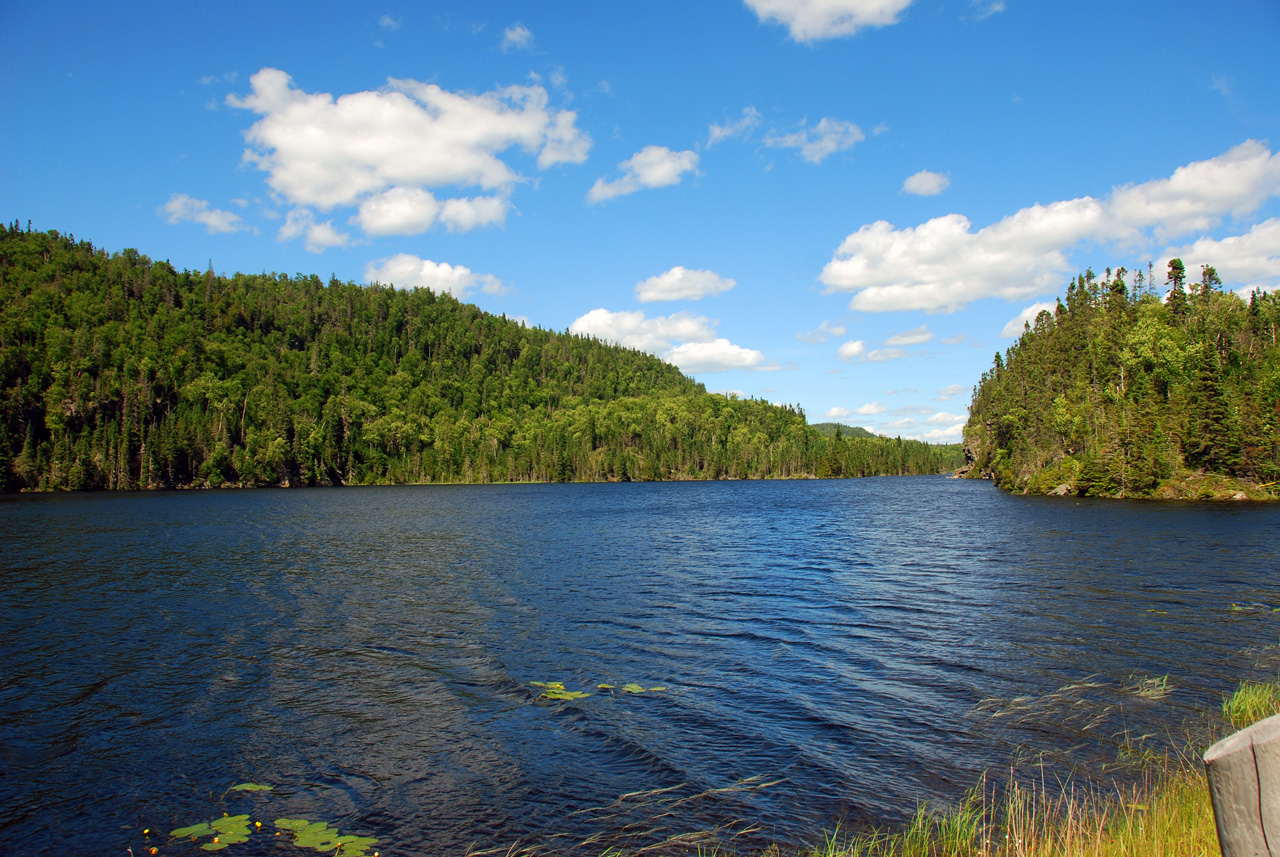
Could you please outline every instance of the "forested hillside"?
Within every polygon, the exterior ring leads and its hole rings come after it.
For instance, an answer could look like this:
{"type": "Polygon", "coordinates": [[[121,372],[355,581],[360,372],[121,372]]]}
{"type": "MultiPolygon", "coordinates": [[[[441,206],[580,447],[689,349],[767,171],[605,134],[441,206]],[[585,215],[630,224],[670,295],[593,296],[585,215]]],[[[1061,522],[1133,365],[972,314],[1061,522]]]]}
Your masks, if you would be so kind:
{"type": "Polygon", "coordinates": [[[429,290],[405,290],[275,274],[222,276],[184,271],[129,250],[114,255],[55,232],[22,231],[16,222],[0,230],[0,490],[131,489],[162,487],[845,476],[941,472],[959,465],[960,449],[885,438],[823,438],[796,409],[714,394],[652,356],[586,338],[524,326],[429,290]]]}
{"type": "Polygon", "coordinates": [[[1188,288],[1183,263],[1175,259],[1168,268],[1169,297],[1162,301],[1148,281],[1129,289],[1122,269],[1099,280],[1090,272],[1074,279],[1053,313],[1044,310],[984,376],[976,389],[965,434],[966,452],[973,464],[971,475],[987,476],[1003,487],[1023,491],[1134,497],[1270,496],[1280,475],[1280,295],[1255,291],[1247,302],[1222,289],[1213,267],[1203,267],[1199,281],[1188,288]]]}

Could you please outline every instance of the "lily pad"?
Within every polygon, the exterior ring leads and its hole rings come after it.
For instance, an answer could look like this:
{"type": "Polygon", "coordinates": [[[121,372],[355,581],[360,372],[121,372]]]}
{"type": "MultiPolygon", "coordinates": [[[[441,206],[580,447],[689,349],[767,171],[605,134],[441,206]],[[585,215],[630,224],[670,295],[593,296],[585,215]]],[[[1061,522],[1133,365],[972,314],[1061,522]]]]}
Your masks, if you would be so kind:
{"type": "Polygon", "coordinates": [[[634,683],[629,683],[622,686],[621,690],[628,693],[637,694],[641,694],[645,692],[645,688],[638,684],[634,683]]]}
{"type": "Polygon", "coordinates": [[[202,822],[194,825],[177,829],[171,831],[170,836],[175,838],[200,837],[208,834],[212,832],[211,826],[207,823],[202,822]]]}
{"type": "Polygon", "coordinates": [[[273,786],[255,783],[242,783],[231,787],[230,791],[269,791],[273,789],[273,786]]]}

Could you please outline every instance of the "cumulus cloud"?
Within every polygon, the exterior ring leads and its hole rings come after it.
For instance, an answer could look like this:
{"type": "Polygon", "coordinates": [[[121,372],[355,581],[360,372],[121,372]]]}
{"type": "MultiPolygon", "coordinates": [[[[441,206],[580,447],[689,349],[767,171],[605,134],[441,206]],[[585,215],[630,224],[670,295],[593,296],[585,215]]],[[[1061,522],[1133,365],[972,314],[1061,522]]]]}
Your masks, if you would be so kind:
{"type": "Polygon", "coordinates": [[[1034,323],[1034,319],[1038,316],[1041,311],[1048,311],[1052,313],[1056,308],[1056,302],[1037,302],[1025,308],[1016,316],[1008,321],[1002,329],[1000,335],[1005,338],[1016,337],[1022,334],[1024,327],[1027,323],[1034,323]]]}
{"type": "Polygon", "coordinates": [[[720,372],[734,369],[747,370],[768,370],[776,367],[765,366],[766,358],[762,352],[737,345],[724,338],[718,338],[710,342],[697,342],[683,343],[676,346],[663,355],[665,359],[679,367],[683,371],[691,374],[720,372]]]}
{"type": "Polygon", "coordinates": [[[879,363],[903,358],[907,356],[907,352],[899,348],[894,348],[876,349],[868,352],[866,356],[867,361],[879,363]]]}
{"type": "Polygon", "coordinates": [[[859,415],[878,415],[886,412],[887,407],[877,401],[873,401],[857,408],[856,411],[859,415]]]}
{"type": "Polygon", "coordinates": [[[968,420],[967,415],[950,414],[945,412],[938,412],[930,416],[924,422],[929,425],[949,425],[962,424],[968,420]]]}
{"type": "Polygon", "coordinates": [[[401,253],[390,257],[373,261],[366,266],[364,274],[366,281],[390,284],[403,288],[427,288],[437,293],[448,293],[459,299],[464,299],[470,291],[477,288],[488,294],[501,294],[507,291],[499,279],[489,274],[476,274],[465,266],[434,262],[408,253],[401,253]]]}
{"type": "Polygon", "coordinates": [[[1204,237],[1189,245],[1168,249],[1158,263],[1157,270],[1166,270],[1170,258],[1181,258],[1191,279],[1195,279],[1201,265],[1213,265],[1225,283],[1239,284],[1246,293],[1253,288],[1272,290],[1280,287],[1280,218],[1273,218],[1254,225],[1246,234],[1219,239],[1204,237]]]}
{"type": "Polygon", "coordinates": [[[1139,242],[1149,233],[1157,238],[1213,227],[1228,215],[1243,217],[1280,191],[1280,155],[1274,156],[1259,142],[1250,140],[1215,158],[1178,168],[1171,178],[1117,188],[1104,200],[1085,197],[1025,208],[975,232],[966,216],[951,213],[915,227],[897,229],[884,220],[864,226],[844,240],[820,276],[830,291],[852,292],[851,309],[867,311],[921,309],[931,312],[953,312],[980,298],[1001,297],[1011,301],[1055,291],[1069,269],[1068,251],[1085,240],[1139,242]]]}
{"type": "Polygon", "coordinates": [[[970,388],[960,384],[953,384],[937,390],[937,401],[948,401],[953,397],[961,394],[967,392],[970,388]]]}
{"type": "Polygon", "coordinates": [[[311,253],[320,253],[331,247],[344,247],[350,245],[350,235],[335,228],[330,220],[318,222],[313,212],[306,208],[299,207],[290,211],[277,235],[277,241],[287,241],[302,237],[305,242],[305,248],[311,253]]]}
{"type": "Polygon", "coordinates": [[[478,227],[502,224],[511,203],[504,195],[467,198],[456,198],[447,200],[441,207],[439,220],[451,232],[465,232],[478,227]]]}
{"type": "Polygon", "coordinates": [[[913,329],[896,334],[885,340],[885,344],[891,346],[905,346],[923,344],[929,342],[934,338],[934,334],[928,330],[927,325],[923,325],[918,328],[913,329]]]}
{"type": "Polygon", "coordinates": [[[765,137],[765,144],[772,148],[791,148],[798,149],[805,160],[818,165],[827,157],[836,152],[850,149],[859,142],[865,139],[865,135],[855,123],[824,117],[817,125],[811,128],[807,127],[790,134],[782,134],[772,131],[765,137]]]}
{"type": "Polygon", "coordinates": [[[695,172],[699,161],[698,154],[690,150],[675,152],[666,147],[650,145],[618,165],[623,171],[623,177],[607,183],[603,178],[597,180],[587,195],[588,202],[595,203],[633,193],[641,189],[656,188],[678,184],[686,172],[695,172]]]}
{"type": "Polygon", "coordinates": [[[919,196],[937,196],[950,186],[950,180],[946,175],[926,170],[922,170],[906,179],[903,184],[901,191],[919,196]]]}
{"type": "Polygon", "coordinates": [[[740,369],[767,371],[778,368],[768,363],[763,353],[737,345],[716,335],[717,321],[683,311],[666,317],[647,318],[641,311],[610,311],[599,307],[574,320],[569,329],[572,333],[591,336],[648,352],[672,363],[687,373],[708,373],[740,369]]]}
{"type": "Polygon", "coordinates": [[[782,24],[788,28],[792,39],[799,43],[852,35],[864,27],[880,27],[897,23],[899,14],[911,4],[912,0],[746,0],[746,5],[754,11],[761,21],[782,24]]]}
{"type": "Polygon", "coordinates": [[[825,342],[829,339],[842,336],[847,332],[844,325],[825,320],[816,329],[797,333],[796,338],[801,341],[811,344],[820,344],[825,342]]]}
{"type": "Polygon", "coordinates": [[[740,118],[736,121],[720,125],[714,123],[710,126],[707,147],[712,146],[724,140],[736,137],[748,135],[753,129],[759,125],[762,117],[759,111],[751,105],[744,109],[740,118]]]}
{"type": "Polygon", "coordinates": [[[637,299],[642,302],[673,300],[694,300],[728,291],[735,287],[737,281],[723,277],[709,270],[690,270],[678,265],[664,273],[647,279],[637,284],[635,290],[637,299]]]}
{"type": "Polygon", "coordinates": [[[501,44],[501,48],[504,52],[528,47],[533,43],[533,35],[528,28],[518,22],[509,26],[504,30],[501,44]]]}
{"type": "Polygon", "coordinates": [[[836,406],[831,408],[822,415],[823,419],[845,419],[853,416],[854,413],[843,407],[836,406]]]}
{"type": "Polygon", "coordinates": [[[407,187],[394,187],[381,193],[367,198],[360,204],[358,214],[354,219],[367,235],[415,235],[427,230],[432,225],[440,211],[440,204],[430,192],[421,188],[407,187]]]}
{"type": "Polygon", "coordinates": [[[193,198],[185,194],[174,193],[164,205],[158,207],[158,211],[164,215],[168,223],[195,222],[204,226],[209,234],[237,232],[245,229],[242,219],[235,213],[210,207],[209,203],[205,200],[193,198]]]}
{"type": "Polygon", "coordinates": [[[511,86],[481,94],[457,93],[413,80],[389,78],[384,89],[340,95],[304,92],[281,70],[264,68],[251,77],[248,96],[228,96],[227,103],[260,116],[246,131],[244,161],[264,171],[271,189],[289,204],[327,211],[338,206],[360,206],[356,222],[376,230],[371,234],[401,234],[436,219],[459,230],[499,222],[509,206],[504,200],[523,177],[501,157],[511,148],[535,155],[539,169],[586,160],[592,140],[576,126],[575,112],[549,108],[547,91],[540,86],[511,86]],[[447,199],[434,216],[426,194],[444,187],[478,187],[490,196],[464,200],[451,208],[447,199]]]}
{"type": "Polygon", "coordinates": [[[865,342],[861,340],[853,340],[843,343],[837,350],[838,359],[848,362],[852,362],[862,355],[865,351],[865,342]]]}

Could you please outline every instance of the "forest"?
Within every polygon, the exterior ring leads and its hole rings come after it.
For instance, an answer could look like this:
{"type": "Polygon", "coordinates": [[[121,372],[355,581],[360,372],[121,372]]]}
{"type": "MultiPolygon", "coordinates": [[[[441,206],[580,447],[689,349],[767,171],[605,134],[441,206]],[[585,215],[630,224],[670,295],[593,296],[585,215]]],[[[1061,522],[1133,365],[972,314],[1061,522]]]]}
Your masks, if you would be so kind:
{"type": "Polygon", "coordinates": [[[964,437],[970,475],[989,478],[1006,489],[1024,492],[1123,497],[1268,499],[1277,496],[1276,483],[1280,476],[1280,295],[1255,289],[1247,300],[1224,290],[1213,266],[1202,266],[1199,281],[1190,283],[1182,260],[1170,261],[1162,299],[1151,277],[1138,272],[1130,288],[1123,267],[1098,279],[1090,270],[1072,280],[1053,312],[1043,310],[1004,354],[998,354],[976,388],[964,437]]]}
{"type": "Polygon", "coordinates": [[[299,274],[219,275],[177,269],[129,249],[114,254],[59,232],[22,230],[17,221],[0,229],[0,490],[129,490],[175,488],[533,481],[537,482],[832,477],[942,473],[963,463],[961,448],[808,426],[802,409],[713,393],[651,355],[589,338],[527,326],[427,289],[403,290],[299,274]]]}

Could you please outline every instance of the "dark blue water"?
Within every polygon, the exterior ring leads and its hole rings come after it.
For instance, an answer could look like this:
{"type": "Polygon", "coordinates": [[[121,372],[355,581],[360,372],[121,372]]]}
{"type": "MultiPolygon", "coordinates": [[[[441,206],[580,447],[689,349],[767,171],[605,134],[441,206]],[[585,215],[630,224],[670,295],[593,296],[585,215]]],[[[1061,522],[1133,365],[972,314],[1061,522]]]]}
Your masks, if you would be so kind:
{"type": "MultiPolygon", "coordinates": [[[[1238,681],[1280,672],[1280,506],[1155,504],[1012,497],[984,483],[930,477],[805,482],[439,487],[10,497],[0,501],[0,832],[5,853],[141,853],[143,827],[164,831],[231,812],[263,819],[304,816],[379,838],[381,854],[450,854],[524,846],[592,853],[714,831],[728,844],[812,840],[839,821],[899,821],[921,802],[952,803],[986,771],[1029,756],[1078,776],[1122,768],[1125,758],[1179,743],[1238,681]],[[531,681],[557,681],[594,695],[570,703],[541,700],[531,681]],[[666,690],[634,695],[596,689],[631,682],[666,690]],[[268,794],[223,793],[246,780],[275,786],[268,794]]],[[[264,853],[267,834],[226,854],[264,853]]],[[[195,848],[152,838],[166,855],[195,848]]]]}

